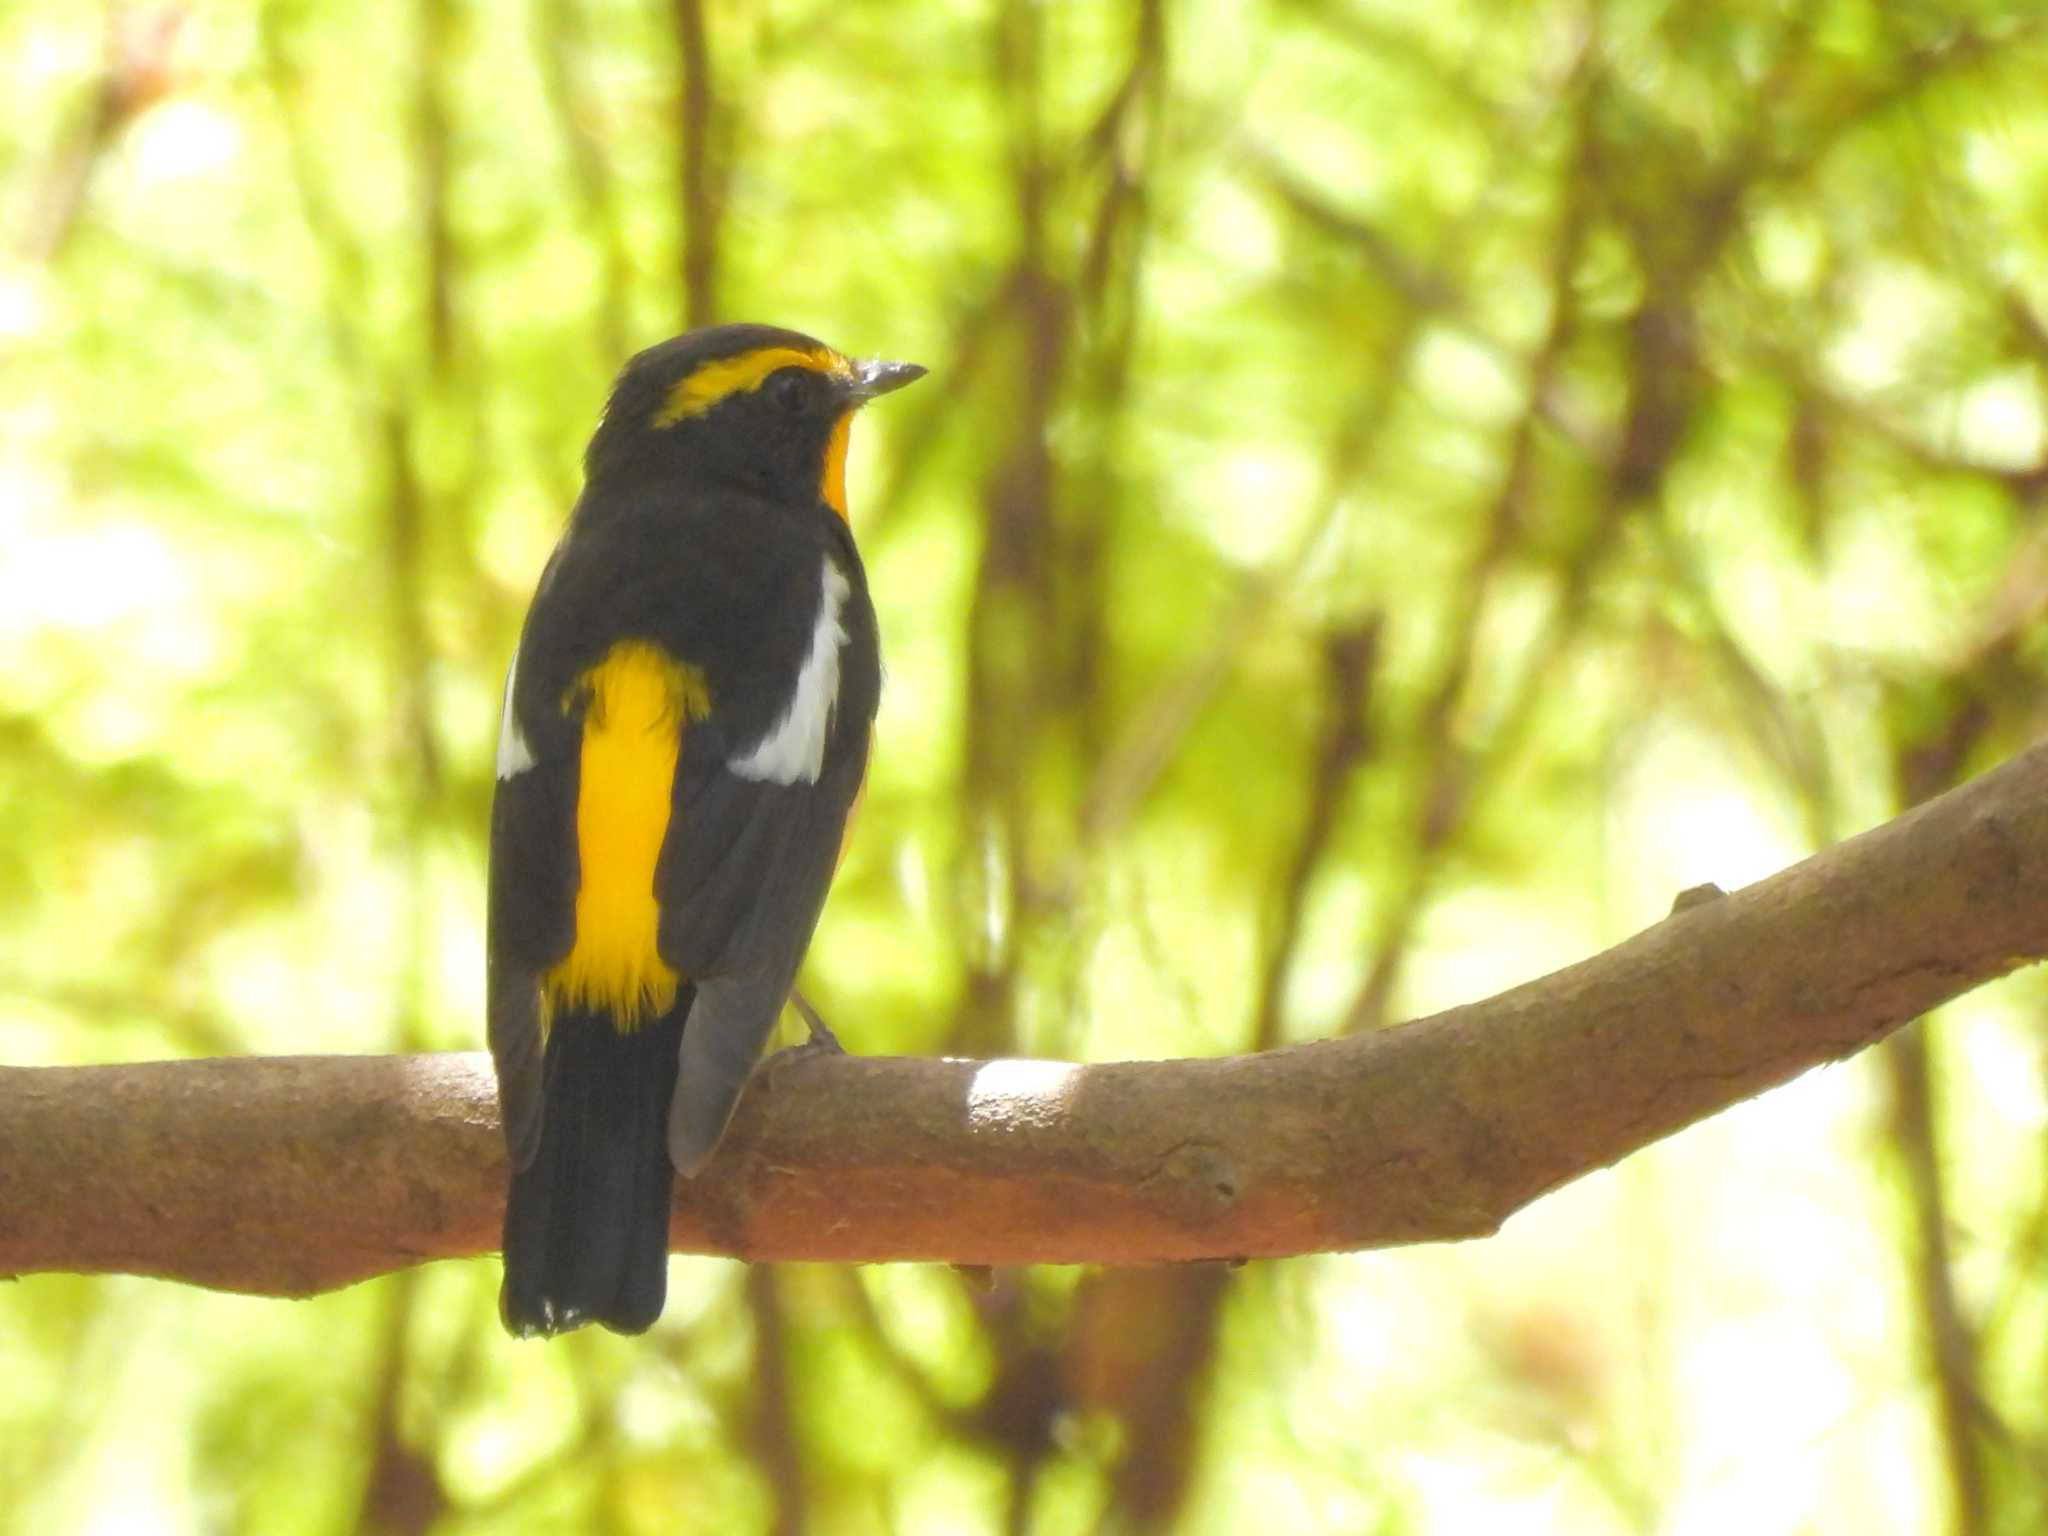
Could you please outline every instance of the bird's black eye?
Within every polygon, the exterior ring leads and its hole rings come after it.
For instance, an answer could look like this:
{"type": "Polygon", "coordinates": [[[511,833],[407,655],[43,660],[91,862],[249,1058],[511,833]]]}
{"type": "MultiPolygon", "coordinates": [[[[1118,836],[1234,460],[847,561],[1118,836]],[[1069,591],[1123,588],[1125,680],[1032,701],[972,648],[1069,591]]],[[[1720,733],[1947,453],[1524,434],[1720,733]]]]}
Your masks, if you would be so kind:
{"type": "Polygon", "coordinates": [[[801,414],[807,410],[812,398],[811,377],[807,371],[800,369],[788,369],[777,375],[770,385],[771,397],[779,408],[791,414],[801,414]]]}

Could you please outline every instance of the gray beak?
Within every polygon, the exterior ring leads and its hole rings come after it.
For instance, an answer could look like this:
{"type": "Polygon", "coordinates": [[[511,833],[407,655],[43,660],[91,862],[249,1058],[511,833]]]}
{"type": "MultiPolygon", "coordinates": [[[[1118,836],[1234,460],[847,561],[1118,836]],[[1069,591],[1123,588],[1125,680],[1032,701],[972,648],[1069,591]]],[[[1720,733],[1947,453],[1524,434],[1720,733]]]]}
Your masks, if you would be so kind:
{"type": "Polygon", "coordinates": [[[921,364],[870,360],[855,364],[855,380],[849,391],[852,401],[859,404],[907,385],[924,376],[929,371],[921,364]]]}

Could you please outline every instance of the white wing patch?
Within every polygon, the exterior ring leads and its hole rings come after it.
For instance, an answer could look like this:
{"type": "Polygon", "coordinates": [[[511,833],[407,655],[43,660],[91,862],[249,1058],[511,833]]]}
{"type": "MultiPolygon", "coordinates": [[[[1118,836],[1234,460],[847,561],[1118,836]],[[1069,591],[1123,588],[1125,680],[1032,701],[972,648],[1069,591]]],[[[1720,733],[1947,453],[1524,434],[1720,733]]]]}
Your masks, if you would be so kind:
{"type": "Polygon", "coordinates": [[[514,716],[513,697],[518,661],[516,649],[506,680],[500,734],[496,757],[496,778],[501,781],[510,779],[532,768],[536,759],[514,716]]]}
{"type": "Polygon", "coordinates": [[[841,617],[850,588],[846,577],[829,557],[822,562],[821,595],[809,651],[801,667],[789,703],[779,722],[746,755],[731,762],[731,770],[743,777],[780,783],[815,782],[820,773],[840,683],[840,653],[847,636],[841,617]]]}

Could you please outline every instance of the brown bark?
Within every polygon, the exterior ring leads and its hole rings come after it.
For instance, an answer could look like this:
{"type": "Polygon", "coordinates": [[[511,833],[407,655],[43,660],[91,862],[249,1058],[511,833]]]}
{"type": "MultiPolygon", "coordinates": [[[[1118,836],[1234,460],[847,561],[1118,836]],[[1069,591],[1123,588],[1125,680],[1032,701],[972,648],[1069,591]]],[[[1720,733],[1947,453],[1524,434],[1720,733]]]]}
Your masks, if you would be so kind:
{"type": "MultiPolygon", "coordinates": [[[[1852,1053],[1948,998],[2048,953],[2048,744],[1979,779],[1737,894],[1695,902],[1612,950],[1485,1001],[1392,1029],[1229,1059],[1106,1064],[802,1057],[762,1072],[711,1169],[677,1190],[674,1247],[761,1259],[1123,1263],[1292,1254],[1484,1235],[1535,1196],[1811,1067],[1852,1053]]],[[[428,1259],[486,1252],[495,1245],[504,1173],[488,1068],[481,1054],[254,1059],[0,1071],[0,1272],[123,1270],[263,1293],[303,1295],[428,1259]]]]}

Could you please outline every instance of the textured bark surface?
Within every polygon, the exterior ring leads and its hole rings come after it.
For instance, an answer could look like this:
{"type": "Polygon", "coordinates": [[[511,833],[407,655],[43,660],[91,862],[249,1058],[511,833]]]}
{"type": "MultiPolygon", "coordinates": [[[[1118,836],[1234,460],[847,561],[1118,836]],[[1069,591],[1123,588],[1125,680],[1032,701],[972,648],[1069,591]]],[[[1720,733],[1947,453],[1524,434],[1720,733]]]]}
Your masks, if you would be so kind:
{"type": "MultiPolygon", "coordinates": [[[[1534,1197],[1817,1064],[1849,1055],[1942,1001],[2048,953],[2048,746],[2041,746],[1958,790],[1738,893],[1683,902],[1673,916],[1611,950],[1497,997],[1395,1028],[1231,1059],[1117,1064],[801,1057],[759,1074],[719,1155],[701,1179],[679,1183],[673,1246],[760,1259],[1122,1263],[1282,1255],[1484,1235],[1534,1197]]],[[[0,1069],[0,1273],[121,1270],[264,1294],[304,1295],[430,1259],[494,1249],[505,1177],[490,1072],[481,1053],[430,1056],[230,1059],[82,1068],[0,1069]]]]}

